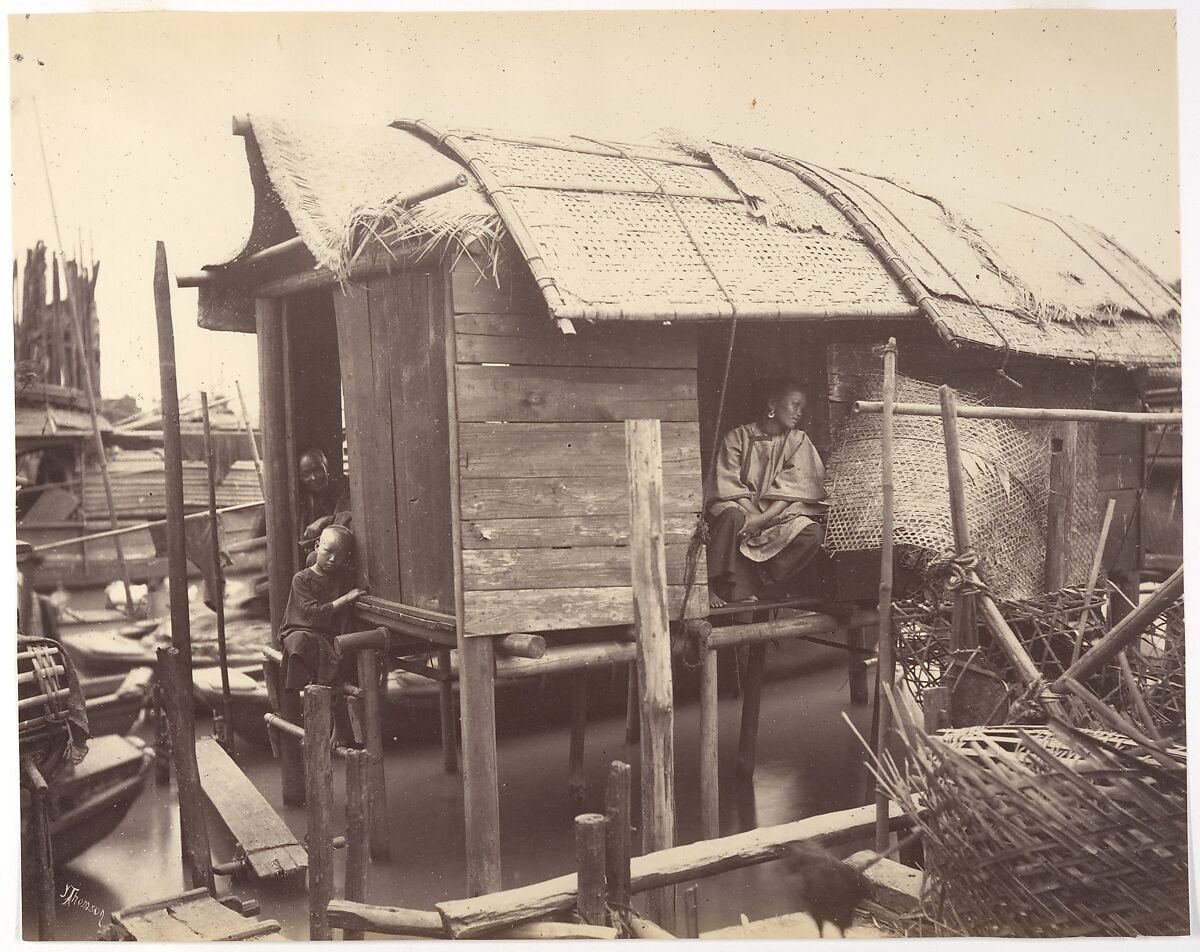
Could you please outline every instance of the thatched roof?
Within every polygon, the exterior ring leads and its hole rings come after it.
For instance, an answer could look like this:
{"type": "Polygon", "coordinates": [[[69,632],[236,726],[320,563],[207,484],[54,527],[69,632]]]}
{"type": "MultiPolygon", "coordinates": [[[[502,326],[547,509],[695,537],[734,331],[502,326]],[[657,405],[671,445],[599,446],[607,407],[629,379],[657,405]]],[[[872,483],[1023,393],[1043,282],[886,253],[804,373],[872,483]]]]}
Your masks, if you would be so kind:
{"type": "MultiPolygon", "coordinates": [[[[556,318],[694,320],[728,317],[798,319],[925,315],[947,342],[1090,363],[1150,367],[1178,365],[1180,300],[1174,290],[1105,235],[1063,216],[994,201],[957,210],[887,179],[825,168],[769,153],[667,136],[664,145],[627,145],[586,139],[518,139],[498,133],[440,130],[422,122],[399,121],[390,128],[330,127],[255,116],[248,148],[256,191],[256,233],[229,267],[267,242],[299,234],[317,264],[344,275],[357,254],[377,239],[432,248],[515,245],[556,318]],[[406,208],[393,200],[465,168],[470,185],[406,208]],[[282,209],[291,225],[279,225],[282,209]]],[[[227,290],[219,282],[206,291],[211,323],[218,324],[227,290]]]]}

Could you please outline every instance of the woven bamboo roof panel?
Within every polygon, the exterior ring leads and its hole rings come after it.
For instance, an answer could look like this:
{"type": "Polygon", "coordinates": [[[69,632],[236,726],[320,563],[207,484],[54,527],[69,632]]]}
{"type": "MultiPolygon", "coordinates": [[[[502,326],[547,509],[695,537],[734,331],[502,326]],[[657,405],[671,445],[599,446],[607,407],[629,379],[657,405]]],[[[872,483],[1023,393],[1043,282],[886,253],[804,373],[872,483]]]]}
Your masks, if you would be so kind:
{"type": "MultiPolygon", "coordinates": [[[[1003,352],[1124,366],[1163,367],[1179,364],[1179,297],[1170,287],[1106,236],[1071,219],[997,202],[955,207],[884,178],[786,160],[780,168],[769,155],[665,133],[666,144],[621,144],[585,138],[520,138],[502,133],[443,129],[401,119],[388,128],[342,127],[256,116],[248,147],[253,171],[270,186],[256,200],[267,216],[271,198],[285,213],[319,264],[342,276],[369,242],[417,242],[424,248],[481,241],[494,253],[511,238],[525,258],[553,316],[701,320],[739,315],[766,318],[907,316],[922,294],[927,315],[958,341],[1003,352]],[[470,184],[406,208],[397,199],[466,169],[470,184]],[[907,291],[885,265],[869,231],[878,232],[916,279],[907,291]],[[859,221],[836,206],[846,196],[859,221]]],[[[201,315],[234,307],[215,288],[202,292],[201,315]]]]}

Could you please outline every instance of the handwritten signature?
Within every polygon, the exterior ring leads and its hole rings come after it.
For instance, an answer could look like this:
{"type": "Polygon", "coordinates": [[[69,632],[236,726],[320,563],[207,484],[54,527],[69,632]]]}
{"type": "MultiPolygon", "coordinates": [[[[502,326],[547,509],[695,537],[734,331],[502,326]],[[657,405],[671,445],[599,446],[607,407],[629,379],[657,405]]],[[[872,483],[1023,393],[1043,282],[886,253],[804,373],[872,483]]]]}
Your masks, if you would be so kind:
{"type": "Polygon", "coordinates": [[[98,918],[98,925],[103,925],[106,911],[81,897],[77,886],[70,884],[65,884],[60,898],[62,906],[78,908],[98,918]]]}

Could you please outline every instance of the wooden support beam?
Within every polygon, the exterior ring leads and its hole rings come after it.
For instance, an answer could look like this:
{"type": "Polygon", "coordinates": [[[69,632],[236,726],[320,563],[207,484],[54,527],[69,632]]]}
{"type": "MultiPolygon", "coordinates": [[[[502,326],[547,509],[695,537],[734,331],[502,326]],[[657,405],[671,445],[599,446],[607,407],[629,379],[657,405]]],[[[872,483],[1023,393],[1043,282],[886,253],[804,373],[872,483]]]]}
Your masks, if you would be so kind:
{"type": "Polygon", "coordinates": [[[608,905],[616,911],[629,910],[632,896],[630,886],[631,836],[631,768],[629,764],[615,760],[611,765],[607,783],[605,801],[605,872],[608,905]]]}
{"type": "Polygon", "coordinates": [[[1072,421],[1056,421],[1051,428],[1050,443],[1049,494],[1047,504],[1047,517],[1045,581],[1047,591],[1057,591],[1069,584],[1072,524],[1076,475],[1076,449],[1078,424],[1072,421]]]}
{"type": "Polygon", "coordinates": [[[332,690],[323,685],[311,685],[304,689],[304,706],[305,730],[311,742],[304,744],[304,758],[306,793],[308,873],[309,940],[326,941],[332,939],[332,931],[327,920],[326,908],[333,896],[334,876],[332,838],[332,766],[331,749],[332,729],[332,690]]]}
{"type": "Polygon", "coordinates": [[[192,698],[186,676],[187,668],[175,647],[159,647],[157,652],[162,701],[165,708],[176,777],[183,862],[193,888],[207,888],[211,894],[214,888],[211,865],[211,856],[198,763],[196,756],[192,698]]]}
{"type": "Polygon", "coordinates": [[[456,713],[452,681],[451,656],[449,649],[439,649],[436,654],[437,668],[445,678],[439,684],[439,704],[440,734],[443,753],[443,772],[453,774],[459,771],[458,754],[458,719],[456,713]]]}
{"type": "Polygon", "coordinates": [[[1060,690],[1069,678],[1084,683],[1101,669],[1121,651],[1133,643],[1160,613],[1164,611],[1183,593],[1185,585],[1182,564],[1151,596],[1136,607],[1103,638],[1070,667],[1054,685],[1055,690],[1060,690]]]}
{"type": "Polygon", "coordinates": [[[155,757],[155,778],[156,786],[168,786],[170,782],[170,769],[171,757],[169,733],[165,707],[162,699],[163,689],[161,682],[156,680],[152,688],[152,702],[155,731],[154,747],[155,757]]]}
{"type": "Polygon", "coordinates": [[[698,896],[699,884],[692,884],[684,890],[684,921],[685,925],[684,932],[686,938],[693,939],[699,938],[700,933],[699,928],[698,896]]]}
{"type": "Polygon", "coordinates": [[[445,938],[446,934],[440,914],[433,912],[381,906],[346,900],[330,900],[327,909],[327,920],[330,927],[349,931],[366,932],[388,935],[427,938],[445,938]]]}
{"type": "MultiPolygon", "coordinates": [[[[291,580],[297,569],[296,540],[299,536],[289,501],[296,493],[288,454],[287,383],[285,362],[286,340],[282,300],[260,299],[256,301],[256,324],[260,379],[260,426],[263,436],[263,459],[266,499],[267,556],[269,568],[269,597],[273,645],[281,648],[279,632],[290,591],[291,580]]],[[[304,766],[299,746],[286,738],[280,738],[281,795],[284,805],[299,806],[304,804],[304,766]]],[[[300,721],[301,700],[294,692],[282,692],[278,714],[293,723],[300,721]]]]}
{"type": "Polygon", "coordinates": [[[849,625],[844,628],[844,635],[847,647],[847,677],[851,704],[862,705],[869,703],[869,692],[866,662],[866,642],[864,628],[858,625],[849,625]]]}
{"type": "Polygon", "coordinates": [[[221,557],[220,523],[217,515],[215,459],[211,433],[208,396],[206,391],[201,391],[201,406],[208,501],[210,544],[213,577],[217,590],[208,594],[215,608],[218,655],[222,689],[222,699],[219,740],[231,757],[235,754],[235,740],[232,719],[225,623],[225,577],[221,557]]]}
{"type": "Polygon", "coordinates": [[[383,718],[386,669],[380,652],[373,650],[361,650],[356,657],[359,683],[362,694],[366,750],[369,756],[369,820],[371,856],[376,859],[387,859],[390,855],[390,838],[383,750],[383,718]]]}
{"type": "Polygon", "coordinates": [[[586,792],[585,754],[587,718],[587,670],[578,670],[572,676],[571,717],[569,749],[568,792],[573,812],[578,813],[582,810],[586,792]]]}
{"type": "MultiPolygon", "coordinates": [[[[1182,424],[1182,413],[1132,412],[1079,409],[1004,407],[981,405],[959,405],[957,415],[962,418],[1001,420],[1091,422],[1104,423],[1136,423],[1144,425],[1182,424]]],[[[930,404],[896,403],[892,411],[898,415],[937,417],[941,415],[941,406],[930,404]]],[[[856,401],[853,405],[853,413],[883,413],[883,401],[856,401]]]]}
{"type": "MultiPolygon", "coordinates": [[[[631,863],[631,890],[635,894],[678,884],[782,857],[790,843],[813,842],[828,847],[851,842],[871,833],[876,818],[874,805],[859,807],[673,848],[634,858],[631,863]]],[[[436,904],[447,934],[455,938],[471,938],[511,924],[568,912],[575,906],[577,877],[574,873],[538,883],[468,899],[447,901],[436,904]]],[[[894,804],[890,814],[890,830],[908,829],[912,821],[894,804]]]]}
{"type": "MultiPolygon", "coordinates": [[[[627,468],[630,494],[630,554],[639,681],[642,687],[642,721],[641,766],[643,849],[648,853],[672,847],[675,837],[674,768],[673,734],[674,730],[671,661],[662,507],[662,464],[661,427],[657,420],[627,420],[625,424],[627,468]]],[[[649,898],[650,917],[660,922],[674,922],[674,890],[662,890],[649,898]]]]}
{"type": "Polygon", "coordinates": [[[831,634],[848,627],[872,627],[878,623],[878,616],[875,610],[855,612],[850,622],[828,614],[807,614],[794,617],[713,628],[709,641],[710,648],[715,649],[731,646],[831,634]]]}
{"type": "MultiPolygon", "coordinates": [[[[878,641],[879,689],[886,694],[893,688],[895,676],[895,645],[891,625],[891,610],[893,581],[894,505],[893,465],[894,445],[893,412],[896,390],[896,340],[891,338],[882,349],[883,365],[883,395],[881,455],[882,495],[881,559],[878,607],[879,636],[878,641]]],[[[889,798],[881,786],[876,789],[876,851],[883,852],[887,849],[889,798]]],[[[882,705],[880,709],[878,734],[874,739],[877,759],[882,763],[888,743],[890,728],[890,705],[882,705]]]]}
{"type": "Polygon", "coordinates": [[[31,758],[22,758],[22,784],[29,793],[29,839],[32,846],[32,856],[27,859],[27,868],[33,872],[35,880],[35,902],[38,920],[38,937],[42,942],[55,939],[56,923],[55,907],[58,899],[55,886],[53,852],[50,828],[50,795],[48,785],[31,758]]]}
{"type": "MultiPolygon", "coordinates": [[[[347,851],[343,895],[347,901],[365,903],[368,865],[369,861],[369,836],[367,820],[369,809],[369,754],[363,750],[351,750],[346,759],[346,829],[347,851]]],[[[362,940],[364,932],[360,929],[344,929],[343,940],[362,940]]]]}
{"type": "Polygon", "coordinates": [[[943,686],[926,687],[922,693],[922,708],[924,719],[924,728],[927,733],[933,733],[951,726],[949,715],[950,711],[951,688],[943,686]]]}
{"type": "Polygon", "coordinates": [[[575,818],[575,841],[578,885],[576,907],[578,915],[587,925],[608,925],[606,902],[605,851],[605,818],[598,814],[583,814],[575,818]]]}
{"type": "Polygon", "coordinates": [[[654,940],[674,940],[678,937],[659,926],[655,923],[635,913],[630,913],[628,917],[629,928],[635,939],[654,940]]]}

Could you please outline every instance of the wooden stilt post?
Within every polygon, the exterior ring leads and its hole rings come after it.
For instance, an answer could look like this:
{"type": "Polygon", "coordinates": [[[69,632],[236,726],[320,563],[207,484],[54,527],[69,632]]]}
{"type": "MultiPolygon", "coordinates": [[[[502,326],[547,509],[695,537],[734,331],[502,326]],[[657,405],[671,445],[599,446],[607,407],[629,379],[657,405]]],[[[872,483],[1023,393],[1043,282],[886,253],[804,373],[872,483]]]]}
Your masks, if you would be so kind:
{"type": "Polygon", "coordinates": [[[444,772],[452,774],[458,772],[458,720],[456,714],[452,683],[449,679],[451,672],[451,657],[449,648],[437,651],[437,668],[446,675],[447,679],[439,682],[439,710],[444,772]]]}
{"type": "Polygon", "coordinates": [[[332,689],[321,685],[311,685],[304,689],[304,726],[305,742],[303,748],[305,773],[307,826],[306,845],[308,856],[308,899],[310,940],[330,940],[333,934],[327,920],[327,904],[333,897],[334,873],[333,865],[332,792],[332,689]]]}
{"type": "Polygon", "coordinates": [[[851,704],[862,705],[869,703],[869,690],[865,655],[860,651],[866,647],[863,626],[851,623],[845,629],[846,645],[851,649],[847,653],[847,671],[851,704]]]}
{"type": "Polygon", "coordinates": [[[155,732],[154,748],[155,754],[155,780],[157,786],[168,786],[170,782],[170,768],[171,756],[169,736],[165,707],[162,699],[163,687],[161,683],[155,683],[152,688],[151,702],[153,709],[155,732]]]}
{"type": "MultiPolygon", "coordinates": [[[[263,454],[271,626],[274,646],[280,649],[279,632],[297,565],[296,541],[300,531],[294,526],[289,499],[298,491],[292,481],[286,434],[288,429],[285,365],[286,339],[281,299],[263,298],[256,301],[256,324],[260,374],[260,428],[263,435],[263,454]]],[[[299,743],[290,737],[280,736],[281,801],[288,806],[303,806],[305,793],[303,757],[299,743]]],[[[283,691],[280,696],[280,716],[293,723],[299,723],[302,706],[301,698],[294,692],[283,691]]]]}
{"type": "MultiPolygon", "coordinates": [[[[369,754],[363,750],[348,750],[346,758],[346,833],[347,847],[345,871],[344,896],[346,900],[365,903],[369,852],[368,816],[369,812],[369,754]]],[[[363,931],[347,929],[343,934],[344,940],[363,940],[363,931]]]]}
{"type": "MultiPolygon", "coordinates": [[[[892,604],[894,496],[893,475],[893,421],[892,414],[896,390],[896,340],[891,338],[882,349],[883,365],[883,402],[881,450],[882,496],[881,567],[878,606],[879,637],[878,642],[879,690],[890,692],[894,689],[895,653],[890,621],[892,604]]],[[[876,852],[885,853],[889,840],[889,797],[880,786],[876,792],[876,820],[875,843],[876,852]]],[[[875,739],[877,756],[881,761],[886,750],[891,727],[891,705],[881,704],[879,710],[879,729],[875,739]]]]}
{"type": "Polygon", "coordinates": [[[605,860],[608,905],[619,913],[628,913],[631,903],[631,769],[630,765],[616,760],[610,767],[607,784],[605,802],[606,839],[605,860]]]}
{"type": "Polygon", "coordinates": [[[183,860],[193,888],[206,887],[212,894],[214,886],[203,796],[196,753],[191,690],[186,686],[188,666],[183,663],[179,650],[174,647],[160,647],[157,652],[162,701],[166,712],[176,778],[183,860]]]}
{"type": "MultiPolygon", "coordinates": [[[[642,691],[641,710],[642,716],[641,769],[643,848],[646,853],[674,846],[675,824],[672,675],[662,507],[662,458],[660,422],[656,420],[628,420],[625,424],[627,465],[631,505],[629,546],[637,642],[638,676],[642,691]]],[[[675,921],[674,888],[664,888],[650,892],[650,917],[661,924],[675,921]]]]}
{"type": "Polygon", "coordinates": [[[236,753],[232,717],[226,640],[224,599],[225,591],[224,569],[221,560],[220,537],[219,532],[220,522],[217,514],[215,460],[211,432],[207,391],[200,394],[207,481],[209,510],[210,554],[213,564],[213,577],[218,591],[209,593],[215,608],[218,651],[222,690],[222,708],[221,729],[217,736],[226,751],[232,756],[236,753]]]}
{"type": "Polygon", "coordinates": [[[161,241],[156,246],[156,259],[154,279],[160,370],[160,381],[164,442],[164,461],[170,601],[171,640],[183,663],[180,671],[182,695],[190,706],[192,690],[191,666],[190,611],[188,599],[187,562],[184,544],[184,500],[182,474],[182,457],[173,332],[165,247],[161,241]]]}
{"type": "Polygon", "coordinates": [[[390,855],[390,841],[383,753],[383,732],[382,725],[384,684],[381,672],[381,655],[376,649],[365,649],[357,653],[358,679],[362,692],[366,750],[370,758],[368,789],[370,805],[368,810],[372,859],[387,859],[390,855]]]}
{"type": "Polygon", "coordinates": [[[950,687],[941,686],[925,687],[922,697],[922,707],[924,718],[924,729],[928,734],[950,727],[949,713],[951,697],[950,687]]]}
{"type": "Polygon", "coordinates": [[[684,906],[685,938],[699,938],[698,892],[699,884],[692,884],[684,890],[684,906]]]}
{"type": "Polygon", "coordinates": [[[700,663],[700,791],[701,835],[703,839],[714,839],[720,836],[719,807],[719,720],[717,651],[708,646],[708,637],[713,628],[706,622],[692,622],[693,626],[699,628],[697,635],[700,663]]]}
{"type": "Polygon", "coordinates": [[[1049,494],[1047,504],[1047,523],[1045,577],[1047,591],[1057,591],[1068,585],[1071,550],[1071,536],[1074,493],[1076,478],[1076,448],[1078,423],[1071,421],[1058,421],[1051,426],[1050,451],[1049,494]]]}
{"type": "Polygon", "coordinates": [[[640,743],[640,696],[636,660],[627,666],[627,696],[625,734],[626,743],[631,744],[640,743]]]}
{"type": "Polygon", "coordinates": [[[56,920],[55,914],[56,896],[50,822],[49,787],[32,760],[22,758],[23,783],[29,794],[29,837],[33,850],[32,856],[26,858],[26,869],[32,871],[36,880],[36,903],[38,919],[38,937],[42,942],[54,939],[56,920]]]}
{"type": "Polygon", "coordinates": [[[742,694],[742,705],[737,768],[739,780],[750,780],[754,775],[761,704],[762,683],[764,675],[767,644],[760,642],[752,644],[748,647],[748,660],[742,694]]]}
{"type": "Polygon", "coordinates": [[[572,674],[571,723],[569,743],[569,759],[568,792],[573,811],[577,813],[582,810],[586,792],[585,753],[587,709],[587,669],[580,669],[572,674]]]}
{"type": "Polygon", "coordinates": [[[577,816],[575,820],[575,836],[577,871],[577,911],[584,923],[603,926],[608,924],[606,904],[605,818],[598,814],[590,813],[577,816]]]}

